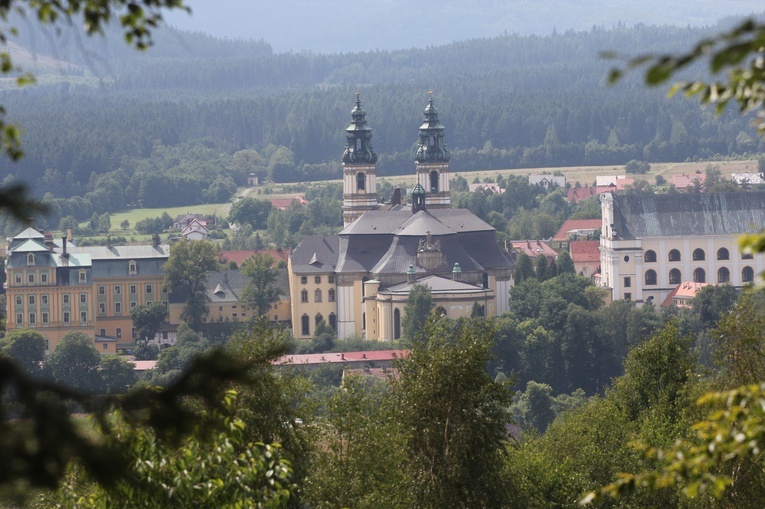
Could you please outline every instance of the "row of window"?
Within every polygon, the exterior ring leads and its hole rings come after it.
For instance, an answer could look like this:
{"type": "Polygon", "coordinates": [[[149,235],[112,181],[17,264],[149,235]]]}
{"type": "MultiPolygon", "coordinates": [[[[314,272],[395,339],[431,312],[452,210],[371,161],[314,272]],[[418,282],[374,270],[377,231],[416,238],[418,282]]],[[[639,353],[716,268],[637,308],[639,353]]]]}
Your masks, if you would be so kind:
{"type": "MultiPolygon", "coordinates": [[[[78,277],[79,283],[87,283],[87,271],[81,269],[78,273],[78,277]]],[[[27,274],[27,284],[36,284],[36,273],[31,272],[27,274]]],[[[49,283],[49,277],[48,272],[40,272],[40,283],[45,284],[49,283]]],[[[16,273],[14,277],[14,282],[17,286],[22,284],[22,273],[16,273]]]]}
{"type": "MultiPolygon", "coordinates": [[[[33,312],[28,314],[28,323],[31,327],[37,324],[37,314],[33,312]]],[[[71,314],[68,312],[63,312],[62,317],[62,322],[66,325],[71,323],[71,314]]],[[[46,311],[41,314],[41,325],[49,325],[49,315],[46,311]]],[[[86,325],[88,321],[87,312],[83,310],[80,314],[80,322],[82,325],[86,325]]],[[[23,326],[23,313],[16,313],[16,325],[23,326]]]]}
{"type": "MultiPolygon", "coordinates": [[[[310,335],[310,318],[307,314],[303,314],[301,318],[301,330],[302,336],[306,336],[310,335]]],[[[329,322],[329,326],[333,329],[337,328],[336,327],[336,315],[331,312],[328,318],[329,322]]],[[[319,313],[314,317],[315,326],[318,326],[320,322],[324,321],[324,317],[319,313]]]]}
{"type": "MultiPolygon", "coordinates": [[[[328,290],[328,302],[335,302],[336,298],[336,294],[335,289],[332,288],[328,290]]],[[[314,292],[314,302],[322,302],[322,290],[317,288],[314,292]]],[[[307,303],[309,295],[308,290],[301,290],[301,303],[307,303]]]]}
{"type": "MultiPolygon", "coordinates": [[[[747,266],[742,269],[741,276],[742,283],[749,283],[754,281],[754,271],[752,267],[747,266]]],[[[717,283],[726,283],[730,282],[730,273],[729,269],[725,267],[721,267],[717,272],[717,283]]],[[[682,274],[680,270],[675,268],[669,271],[669,284],[680,284],[682,281],[682,274]]],[[[645,271],[645,286],[657,285],[657,273],[652,269],[645,271]]],[[[693,282],[706,283],[706,273],[704,269],[700,268],[696,268],[693,272],[693,282]]],[[[631,277],[624,277],[624,287],[631,287],[631,277]]]]}
{"type": "MultiPolygon", "coordinates": [[[[322,276],[318,275],[314,277],[314,283],[317,284],[321,284],[322,282],[322,276]]],[[[331,275],[330,275],[327,282],[330,284],[334,284],[335,282],[335,276],[331,275]]],[[[305,285],[308,281],[308,277],[306,276],[302,276],[301,279],[301,284],[305,285]]]]}
{"type": "MultiPolygon", "coordinates": [[[[45,306],[49,304],[49,297],[46,293],[40,296],[40,305],[45,306]]],[[[28,295],[27,297],[29,306],[33,306],[36,305],[36,295],[28,295]]],[[[87,304],[87,293],[79,293],[79,299],[80,303],[87,304]]],[[[62,294],[62,303],[66,305],[66,304],[70,304],[70,294],[62,294]]],[[[16,306],[23,306],[23,298],[20,294],[15,297],[16,306]]]]}
{"type": "MultiPolygon", "coordinates": [[[[122,290],[121,285],[113,285],[113,291],[114,295],[122,295],[122,290]]],[[[145,294],[153,294],[153,284],[145,284],[145,294]]],[[[137,285],[131,284],[129,287],[129,294],[133,295],[137,294],[137,285]]],[[[106,287],[103,285],[99,285],[97,290],[99,295],[105,295],[106,291],[106,287]]]]}
{"type": "MultiPolygon", "coordinates": [[[[704,249],[698,248],[692,252],[692,257],[693,261],[704,261],[706,256],[704,249]]],[[[673,262],[677,262],[681,261],[681,255],[680,251],[676,249],[671,249],[668,254],[668,261],[673,262]]],[[[717,260],[730,260],[730,253],[728,249],[724,248],[720,248],[717,252],[717,260]]],[[[657,261],[657,256],[655,251],[651,250],[647,250],[644,254],[644,261],[650,263],[657,261]]],[[[750,253],[742,253],[742,259],[753,259],[753,255],[750,253]]],[[[627,256],[624,261],[628,261],[627,256]]]]}

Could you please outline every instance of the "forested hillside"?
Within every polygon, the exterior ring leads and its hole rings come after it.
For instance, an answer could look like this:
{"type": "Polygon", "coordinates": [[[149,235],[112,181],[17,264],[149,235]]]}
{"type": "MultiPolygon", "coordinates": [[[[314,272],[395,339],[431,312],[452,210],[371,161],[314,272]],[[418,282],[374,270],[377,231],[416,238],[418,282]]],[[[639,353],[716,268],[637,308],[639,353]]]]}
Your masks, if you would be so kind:
{"type": "Polygon", "coordinates": [[[611,63],[598,57],[601,51],[612,50],[633,54],[688,46],[711,30],[621,25],[610,30],[595,28],[588,32],[565,32],[544,37],[511,35],[403,51],[333,54],[274,54],[264,41],[219,40],[200,34],[158,31],[154,49],[139,56],[120,46],[116,36],[98,40],[60,40],[53,51],[48,45],[57,40],[49,34],[27,32],[20,45],[63,62],[56,67],[51,58],[23,58],[22,66],[37,72],[39,85],[22,89],[7,88],[0,96],[11,120],[23,125],[26,157],[19,163],[0,162],[0,179],[6,184],[15,179],[30,182],[37,196],[64,199],[107,188],[115,193],[80,199],[73,213],[79,220],[131,204],[158,205],[154,190],[164,185],[174,185],[173,205],[193,204],[218,198],[242,184],[248,171],[282,182],[336,178],[354,92],[360,89],[369,124],[373,127],[380,176],[412,173],[413,149],[428,90],[432,90],[445,126],[454,171],[521,167],[622,164],[630,160],[669,161],[759,153],[761,143],[747,119],[732,113],[717,117],[693,103],[664,97],[666,90],[646,89],[635,75],[611,88],[603,83],[611,63]]]}

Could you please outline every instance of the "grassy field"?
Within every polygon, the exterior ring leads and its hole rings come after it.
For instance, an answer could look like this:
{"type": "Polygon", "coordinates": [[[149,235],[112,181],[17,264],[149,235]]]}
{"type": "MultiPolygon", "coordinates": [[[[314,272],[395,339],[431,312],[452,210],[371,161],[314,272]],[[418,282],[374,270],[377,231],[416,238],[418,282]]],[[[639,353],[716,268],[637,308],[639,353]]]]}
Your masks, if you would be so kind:
{"type": "MultiPolygon", "coordinates": [[[[493,178],[500,174],[504,176],[511,175],[527,175],[532,174],[560,172],[565,176],[568,183],[574,184],[578,181],[583,185],[593,185],[598,175],[625,175],[624,165],[603,166],[562,167],[513,169],[461,172],[452,167],[451,172],[452,178],[458,175],[463,177],[471,184],[475,178],[483,179],[489,177],[493,178]]],[[[646,180],[651,184],[655,184],[655,176],[660,175],[671,182],[671,175],[704,173],[708,165],[718,166],[724,178],[730,178],[732,173],[756,172],[758,165],[756,160],[740,161],[700,162],[666,163],[651,163],[651,171],[644,175],[634,175],[634,177],[646,180]]],[[[415,180],[413,175],[387,177],[378,174],[378,178],[389,181],[395,185],[410,187],[414,186],[415,180]]]]}

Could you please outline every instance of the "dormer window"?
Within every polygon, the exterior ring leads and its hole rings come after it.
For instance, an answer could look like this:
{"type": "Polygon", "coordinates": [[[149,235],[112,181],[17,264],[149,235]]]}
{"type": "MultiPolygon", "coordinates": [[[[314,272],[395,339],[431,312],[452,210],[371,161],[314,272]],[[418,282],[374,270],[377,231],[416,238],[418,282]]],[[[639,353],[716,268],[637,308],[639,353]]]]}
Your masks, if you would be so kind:
{"type": "Polygon", "coordinates": [[[27,253],[27,266],[34,266],[35,264],[35,256],[33,253],[29,253],[28,255],[27,253]]]}
{"type": "Polygon", "coordinates": [[[79,273],[79,282],[82,283],[86,283],[87,281],[87,272],[84,270],[80,270],[79,273]]]}
{"type": "Polygon", "coordinates": [[[134,261],[130,261],[129,264],[129,274],[132,275],[136,275],[137,273],[137,263],[134,261]]]}

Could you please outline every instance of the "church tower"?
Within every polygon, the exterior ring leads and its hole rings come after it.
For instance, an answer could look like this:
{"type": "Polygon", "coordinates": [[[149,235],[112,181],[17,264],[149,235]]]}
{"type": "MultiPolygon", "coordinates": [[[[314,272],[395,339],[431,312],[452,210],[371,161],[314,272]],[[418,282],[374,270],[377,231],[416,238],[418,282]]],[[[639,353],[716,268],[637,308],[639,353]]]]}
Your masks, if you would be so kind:
{"type": "Polygon", "coordinates": [[[342,157],[343,167],[343,215],[344,225],[347,226],[367,211],[378,209],[376,186],[376,166],[377,156],[372,147],[372,129],[366,125],[365,112],[361,106],[360,96],[357,92],[355,106],[351,113],[352,121],[346,129],[346,146],[342,157]]]}
{"type": "Polygon", "coordinates": [[[432,92],[429,92],[429,100],[424,112],[425,118],[419,129],[419,142],[415,160],[417,183],[426,190],[425,201],[427,208],[450,208],[449,167],[450,153],[446,146],[444,139],[444,126],[438,121],[438,110],[433,106],[432,92]]]}

